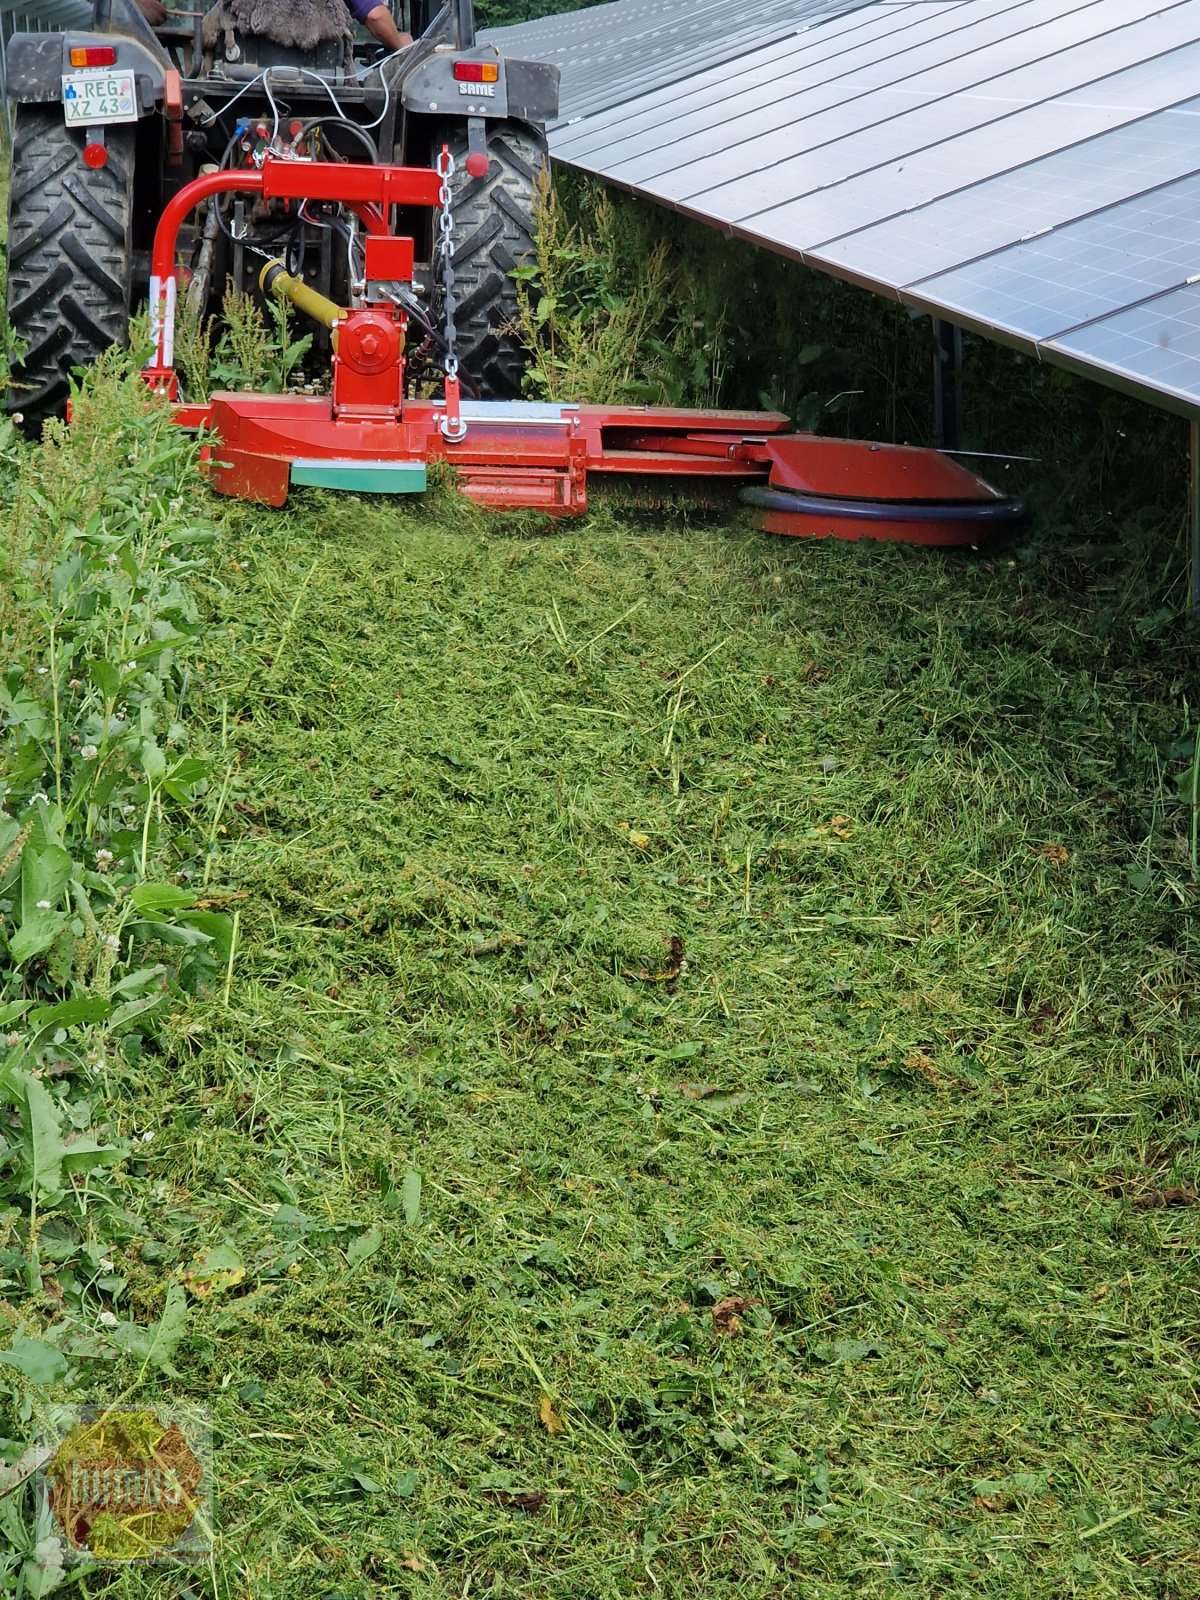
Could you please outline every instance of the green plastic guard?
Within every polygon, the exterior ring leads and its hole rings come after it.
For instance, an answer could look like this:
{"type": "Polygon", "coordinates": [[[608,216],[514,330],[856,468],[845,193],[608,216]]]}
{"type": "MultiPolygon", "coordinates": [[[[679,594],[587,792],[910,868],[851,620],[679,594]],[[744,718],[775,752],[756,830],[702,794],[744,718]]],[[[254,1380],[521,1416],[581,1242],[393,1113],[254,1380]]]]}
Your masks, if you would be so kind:
{"type": "Polygon", "coordinates": [[[369,461],[313,458],[297,460],[291,464],[290,477],[291,485],[380,494],[408,494],[424,492],[427,486],[425,463],[416,461],[369,461]]]}

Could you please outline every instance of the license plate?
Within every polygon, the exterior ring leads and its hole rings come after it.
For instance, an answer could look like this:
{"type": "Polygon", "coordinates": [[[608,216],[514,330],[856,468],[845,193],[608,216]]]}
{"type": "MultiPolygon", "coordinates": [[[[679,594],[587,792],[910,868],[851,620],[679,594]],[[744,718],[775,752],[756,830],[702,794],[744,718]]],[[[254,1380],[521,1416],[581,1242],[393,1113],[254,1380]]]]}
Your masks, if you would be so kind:
{"type": "Polygon", "coordinates": [[[73,73],[62,78],[62,96],[66,123],[70,126],[94,126],[138,120],[135,72],[100,69],[73,73]]]}

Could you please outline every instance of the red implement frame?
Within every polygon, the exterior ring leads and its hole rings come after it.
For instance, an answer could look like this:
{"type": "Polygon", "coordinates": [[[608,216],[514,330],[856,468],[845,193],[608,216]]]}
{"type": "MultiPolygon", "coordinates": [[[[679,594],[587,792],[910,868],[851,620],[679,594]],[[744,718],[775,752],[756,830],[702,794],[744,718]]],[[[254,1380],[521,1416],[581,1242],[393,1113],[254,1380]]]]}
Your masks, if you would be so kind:
{"type": "Polygon", "coordinates": [[[156,352],[145,375],[157,392],[176,399],[173,347],[178,231],[193,206],[229,190],[258,196],[263,202],[337,201],[353,210],[369,234],[364,301],[337,321],[331,396],[220,394],[204,405],[179,405],[176,416],[183,426],[204,427],[216,436],[208,452],[208,472],[217,491],[277,506],[284,504],[295,465],[389,470],[443,460],[453,465],[461,491],[484,506],[570,516],[587,510],[589,484],[633,481],[649,502],[674,480],[701,498],[724,485],[759,507],[761,525],[773,532],[802,536],[892,539],[931,544],[975,544],[999,523],[1014,521],[1021,508],[950,459],[934,451],[825,439],[791,432],[782,414],[619,406],[460,403],[457,381],[447,380],[444,402],[404,398],[404,313],[372,280],[392,278],[411,261],[411,250],[390,229],[393,207],[438,205],[441,177],[430,169],[311,162],[266,156],[261,167],[209,173],[185,187],[168,205],[158,225],[152,260],[151,326],[156,352]]]}

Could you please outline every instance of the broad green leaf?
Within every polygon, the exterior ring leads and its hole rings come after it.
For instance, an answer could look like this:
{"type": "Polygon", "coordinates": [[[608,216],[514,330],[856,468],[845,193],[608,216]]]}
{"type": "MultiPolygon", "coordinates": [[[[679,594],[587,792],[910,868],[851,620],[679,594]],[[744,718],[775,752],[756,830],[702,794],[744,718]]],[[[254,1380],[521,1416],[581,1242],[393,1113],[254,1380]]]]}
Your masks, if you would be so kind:
{"type": "Polygon", "coordinates": [[[880,1355],[883,1349],[882,1345],[875,1341],[864,1340],[853,1337],[845,1337],[830,1341],[822,1341],[813,1346],[813,1353],[818,1359],[846,1364],[854,1363],[873,1355],[880,1355]]]}
{"type": "Polygon", "coordinates": [[[371,1228],[351,1242],[346,1251],[348,1269],[351,1273],[380,1249],[384,1238],[379,1228],[371,1228]]]}
{"type": "Polygon", "coordinates": [[[135,1000],[128,1001],[118,1006],[112,1013],[108,1023],[108,1030],[114,1037],[121,1033],[140,1017],[162,1006],[169,997],[167,993],[160,991],[135,1000]]]}
{"type": "Polygon", "coordinates": [[[416,1223],[420,1215],[422,1192],[422,1180],[419,1172],[412,1170],[405,1174],[401,1186],[401,1197],[405,1222],[411,1226],[416,1223]]]}
{"type": "Polygon", "coordinates": [[[221,959],[228,959],[231,945],[233,925],[232,918],[225,914],[213,911],[187,910],[180,918],[180,922],[186,924],[212,941],[216,951],[221,959]]]}
{"type": "Polygon", "coordinates": [[[111,1013],[112,1007],[110,1002],[102,998],[90,997],[63,1002],[56,1005],[40,1007],[29,1014],[28,1022],[32,1031],[39,1034],[49,1029],[64,1028],[104,1021],[111,1013]]]}
{"type": "Polygon", "coordinates": [[[31,1003],[27,998],[10,1002],[0,1006],[0,1030],[21,1018],[28,1009],[31,1003]]]}
{"type": "Polygon", "coordinates": [[[40,1080],[20,1073],[19,1078],[24,1091],[25,1107],[25,1137],[31,1189],[39,1195],[59,1195],[62,1191],[64,1144],[61,1136],[61,1110],[40,1080]]]}
{"type": "Polygon", "coordinates": [[[123,1158],[128,1152],[127,1144],[103,1144],[93,1138],[86,1136],[65,1143],[62,1156],[62,1166],[65,1173],[74,1174],[90,1171],[98,1167],[111,1165],[123,1158]]]}
{"type": "Polygon", "coordinates": [[[168,1286],[163,1314],[158,1324],[149,1329],[130,1322],[122,1322],[109,1335],[111,1343],[145,1365],[152,1365],[169,1377],[180,1376],[171,1362],[185,1332],[187,1317],[187,1299],[181,1283],[173,1282],[168,1286]]]}
{"type": "Polygon", "coordinates": [[[196,896],[192,892],[170,884],[140,883],[131,892],[132,904],[140,911],[158,912],[175,910],[195,905],[196,896]]]}
{"type": "Polygon", "coordinates": [[[144,771],[152,784],[156,784],[163,778],[167,769],[166,756],[153,739],[148,739],[143,742],[141,749],[141,760],[144,771]]]}
{"type": "Polygon", "coordinates": [[[66,919],[58,908],[71,874],[72,858],[63,848],[52,844],[37,846],[31,840],[24,848],[21,859],[21,924],[10,940],[9,949],[14,964],[19,965],[48,949],[63,926],[66,919]]]}
{"type": "Polygon", "coordinates": [[[207,781],[210,775],[210,764],[194,758],[185,758],[175,763],[163,779],[163,788],[171,797],[184,804],[193,799],[196,787],[207,781]]]}
{"type": "Polygon", "coordinates": [[[180,1269],[182,1281],[195,1297],[202,1298],[225,1291],[242,1283],[246,1276],[246,1265],[241,1255],[228,1243],[207,1248],[187,1266],[180,1269]]]}
{"type": "Polygon", "coordinates": [[[44,1341],[18,1336],[7,1350],[0,1351],[0,1363],[17,1370],[36,1384],[60,1383],[67,1375],[68,1365],[66,1358],[58,1348],[44,1341]]]}
{"type": "Polygon", "coordinates": [[[162,963],[140,968],[126,975],[112,986],[112,992],[130,999],[138,998],[153,984],[157,987],[161,987],[161,980],[166,972],[166,968],[162,963]]]}
{"type": "Polygon", "coordinates": [[[65,1574],[65,1545],[54,1530],[45,1537],[39,1538],[21,1568],[22,1593],[28,1596],[30,1600],[43,1600],[61,1588],[65,1574]]]}
{"type": "Polygon", "coordinates": [[[121,675],[119,668],[112,662],[104,660],[92,662],[89,671],[93,682],[107,699],[112,699],[120,691],[121,675]]]}

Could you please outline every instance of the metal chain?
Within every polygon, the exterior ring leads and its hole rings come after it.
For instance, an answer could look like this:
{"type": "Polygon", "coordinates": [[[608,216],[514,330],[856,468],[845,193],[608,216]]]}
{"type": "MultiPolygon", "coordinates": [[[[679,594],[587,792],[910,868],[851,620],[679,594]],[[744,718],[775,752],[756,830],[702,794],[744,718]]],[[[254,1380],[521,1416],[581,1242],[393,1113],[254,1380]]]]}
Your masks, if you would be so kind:
{"type": "Polygon", "coordinates": [[[436,170],[441,180],[439,192],[439,233],[438,250],[441,258],[444,304],[444,334],[446,349],[444,367],[447,378],[452,380],[457,378],[459,364],[456,352],[456,332],[455,321],[456,303],[454,291],[455,275],[453,264],[453,249],[450,180],[455,170],[454,158],[448,146],[443,146],[436,162],[436,170]]]}

